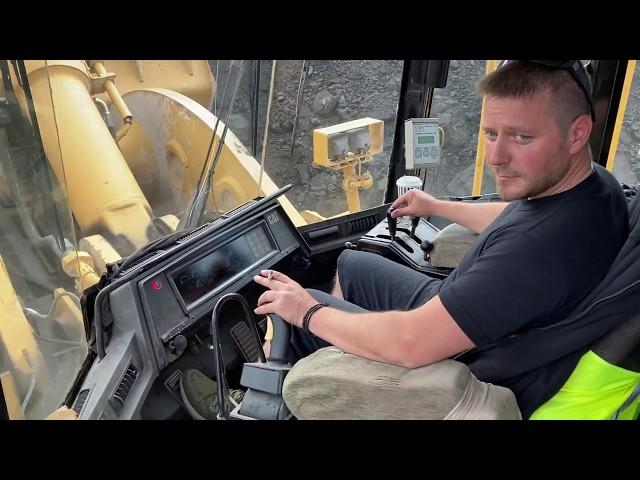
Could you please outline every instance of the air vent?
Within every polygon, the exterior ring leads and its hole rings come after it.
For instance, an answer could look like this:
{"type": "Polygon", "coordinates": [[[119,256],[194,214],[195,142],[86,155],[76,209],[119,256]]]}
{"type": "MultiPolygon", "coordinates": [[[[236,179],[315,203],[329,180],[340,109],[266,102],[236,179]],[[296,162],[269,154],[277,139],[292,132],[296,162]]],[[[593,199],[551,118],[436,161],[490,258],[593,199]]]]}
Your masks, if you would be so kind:
{"type": "Polygon", "coordinates": [[[163,250],[158,250],[147,255],[138,260],[131,265],[126,267],[125,269],[120,271],[118,274],[120,277],[124,276],[133,271],[137,269],[144,264],[150,262],[151,260],[164,254],[166,252],[163,250]]]}
{"type": "Polygon", "coordinates": [[[235,215],[253,205],[257,203],[255,200],[250,200],[244,204],[237,207],[227,212],[222,216],[226,217],[231,217],[235,215]]]}
{"type": "Polygon", "coordinates": [[[119,411],[123,409],[127,398],[133,386],[138,375],[138,369],[132,364],[130,364],[123,377],[111,400],[112,404],[117,411],[119,411]]]}
{"type": "Polygon", "coordinates": [[[363,231],[372,229],[378,223],[375,215],[371,215],[361,218],[352,220],[349,222],[351,227],[351,233],[363,231]]]}
{"type": "Polygon", "coordinates": [[[203,225],[190,233],[181,238],[176,241],[176,243],[181,244],[199,235],[212,226],[211,222],[207,224],[203,225]]]}
{"type": "Polygon", "coordinates": [[[76,414],[80,415],[90,391],[89,389],[85,389],[80,392],[77,397],[76,400],[73,405],[73,409],[76,413],[76,414]]]}

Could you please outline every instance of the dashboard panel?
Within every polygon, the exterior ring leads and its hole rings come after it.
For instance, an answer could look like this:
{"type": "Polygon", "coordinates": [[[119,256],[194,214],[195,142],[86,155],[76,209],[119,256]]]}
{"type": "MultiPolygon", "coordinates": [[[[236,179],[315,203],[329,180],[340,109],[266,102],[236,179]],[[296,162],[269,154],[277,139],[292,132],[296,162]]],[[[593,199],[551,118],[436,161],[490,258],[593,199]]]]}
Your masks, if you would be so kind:
{"type": "Polygon", "coordinates": [[[103,331],[105,356],[94,360],[84,376],[79,379],[74,407],[80,416],[87,419],[140,418],[140,411],[152,387],[162,372],[171,373],[175,368],[166,367],[182,358],[175,345],[182,344],[209,321],[214,306],[224,294],[242,291],[261,270],[270,268],[297,250],[308,256],[309,247],[276,199],[289,188],[285,187],[272,195],[248,202],[213,221],[191,231],[171,235],[150,247],[149,251],[137,252],[111,271],[109,278],[101,284],[102,302],[95,300],[95,310],[104,312],[100,321],[94,320],[94,327],[103,331]]]}
{"type": "Polygon", "coordinates": [[[152,335],[164,344],[189,327],[201,317],[211,311],[220,297],[226,293],[236,292],[250,282],[262,269],[269,268],[299,247],[301,238],[279,205],[275,205],[261,213],[251,216],[236,224],[203,232],[185,249],[172,253],[168,259],[135,280],[140,296],[147,323],[152,335]]]}

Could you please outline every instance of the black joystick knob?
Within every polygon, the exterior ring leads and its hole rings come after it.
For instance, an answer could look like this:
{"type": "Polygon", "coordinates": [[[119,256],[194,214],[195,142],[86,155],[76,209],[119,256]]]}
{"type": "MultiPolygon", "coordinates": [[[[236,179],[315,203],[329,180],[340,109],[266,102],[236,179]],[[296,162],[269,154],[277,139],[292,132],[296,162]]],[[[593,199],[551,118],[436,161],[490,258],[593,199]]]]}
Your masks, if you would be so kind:
{"type": "Polygon", "coordinates": [[[397,219],[393,218],[392,218],[391,214],[395,209],[391,206],[387,211],[386,215],[388,224],[388,228],[391,240],[392,241],[396,240],[395,239],[397,223],[397,219]]]}
{"type": "Polygon", "coordinates": [[[434,247],[433,243],[428,240],[423,240],[420,246],[422,250],[424,253],[424,260],[428,262],[429,254],[433,249],[434,247]]]}
{"type": "Polygon", "coordinates": [[[418,217],[412,217],[411,226],[411,232],[410,236],[413,237],[414,237],[416,229],[419,223],[420,219],[420,217],[416,216],[418,217]]]}

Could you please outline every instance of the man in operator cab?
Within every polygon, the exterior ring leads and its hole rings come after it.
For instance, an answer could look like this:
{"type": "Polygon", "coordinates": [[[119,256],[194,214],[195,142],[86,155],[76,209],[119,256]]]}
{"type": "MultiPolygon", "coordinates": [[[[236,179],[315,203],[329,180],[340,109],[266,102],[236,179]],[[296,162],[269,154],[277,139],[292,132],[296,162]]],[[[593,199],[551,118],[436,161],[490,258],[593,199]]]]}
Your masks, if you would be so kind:
{"type": "MultiPolygon", "coordinates": [[[[505,60],[500,67],[480,81],[478,91],[486,100],[481,130],[486,140],[486,161],[494,177],[502,202],[468,203],[438,200],[423,191],[410,190],[392,204],[394,216],[442,216],[477,233],[478,238],[457,267],[445,280],[434,279],[375,254],[345,249],[338,259],[333,296],[364,308],[367,312],[351,313],[328,305],[332,303],[327,294],[311,293],[281,272],[265,271],[254,280],[268,289],[259,299],[256,314],[276,314],[294,327],[291,336],[293,362],[329,344],[362,358],[416,369],[451,357],[466,364],[478,380],[510,389],[514,394],[523,417],[527,418],[560,389],[577,363],[575,354],[555,362],[546,358],[542,347],[537,358],[523,359],[513,338],[524,336],[534,343],[539,333],[564,320],[605,275],[628,235],[627,203],[618,181],[605,169],[593,163],[589,142],[594,116],[589,79],[580,60],[505,60]]],[[[191,373],[201,391],[209,389],[215,405],[215,383],[191,373]]],[[[566,336],[560,340],[571,353],[571,337],[566,336]]]]}

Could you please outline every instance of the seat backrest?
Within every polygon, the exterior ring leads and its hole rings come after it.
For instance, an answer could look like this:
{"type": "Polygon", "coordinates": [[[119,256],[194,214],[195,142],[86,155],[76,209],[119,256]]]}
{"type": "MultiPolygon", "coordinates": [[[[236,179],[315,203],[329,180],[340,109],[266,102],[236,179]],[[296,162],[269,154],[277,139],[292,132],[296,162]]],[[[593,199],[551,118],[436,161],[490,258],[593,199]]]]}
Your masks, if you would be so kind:
{"type": "MultiPolygon", "coordinates": [[[[613,418],[632,418],[637,419],[640,414],[640,307],[639,304],[637,312],[626,322],[595,343],[592,351],[611,366],[615,366],[616,375],[624,378],[625,388],[621,388],[621,394],[627,398],[614,414],[613,418]],[[635,388],[628,396],[626,391],[635,381],[635,388]]],[[[617,401],[613,405],[618,405],[617,401]]]]}
{"type": "Polygon", "coordinates": [[[557,393],[531,415],[530,419],[637,419],[640,412],[640,330],[640,305],[638,305],[636,314],[632,315],[627,321],[597,341],[581,358],[569,378],[557,393]]]}
{"type": "MultiPolygon", "coordinates": [[[[580,359],[576,367],[564,385],[553,397],[534,412],[530,419],[608,419],[612,418],[629,419],[637,418],[640,413],[640,300],[640,196],[636,194],[629,203],[630,234],[620,253],[612,265],[607,279],[618,284],[604,293],[593,295],[591,311],[599,304],[605,304],[604,311],[599,311],[598,318],[607,318],[607,308],[611,316],[625,316],[626,320],[595,341],[590,348],[580,359]]],[[[582,316],[583,322],[589,315],[588,308],[582,316]]]]}

